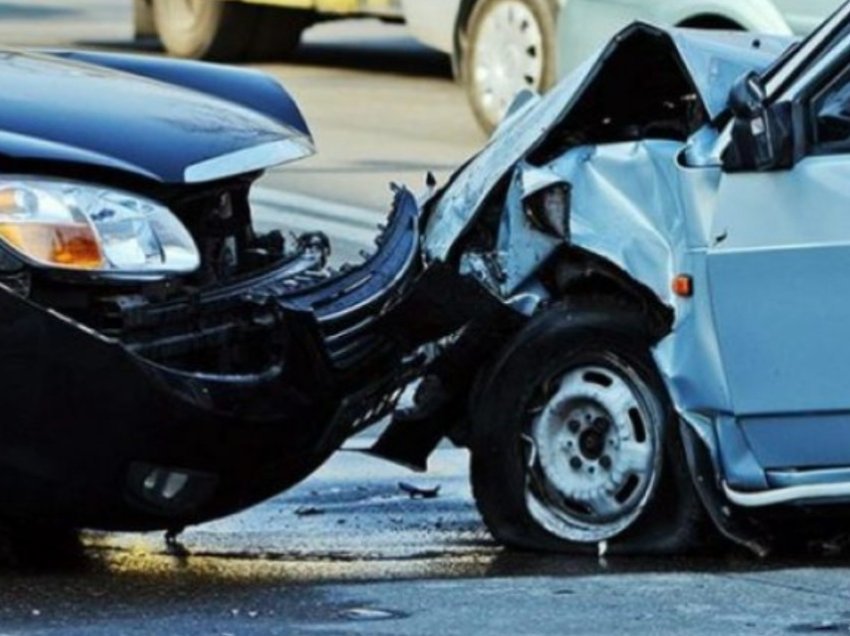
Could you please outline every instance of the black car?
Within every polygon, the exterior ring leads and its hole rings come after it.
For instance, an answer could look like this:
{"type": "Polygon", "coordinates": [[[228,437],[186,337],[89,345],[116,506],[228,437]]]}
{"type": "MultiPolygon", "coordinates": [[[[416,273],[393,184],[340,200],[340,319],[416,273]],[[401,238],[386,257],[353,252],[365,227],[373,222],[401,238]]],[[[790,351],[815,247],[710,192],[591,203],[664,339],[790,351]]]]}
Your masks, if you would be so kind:
{"type": "Polygon", "coordinates": [[[405,379],[407,345],[384,320],[419,268],[417,203],[408,191],[397,189],[389,221],[372,256],[360,264],[333,271],[327,267],[328,239],[318,232],[287,240],[280,231],[259,235],[252,227],[248,191],[265,168],[310,155],[314,151],[309,130],[293,99],[272,79],[256,72],[184,62],[91,53],[4,53],[0,73],[9,89],[0,105],[0,404],[0,509],[6,519],[34,527],[173,530],[245,508],[286,488],[308,475],[353,432],[388,413],[405,379]]]}

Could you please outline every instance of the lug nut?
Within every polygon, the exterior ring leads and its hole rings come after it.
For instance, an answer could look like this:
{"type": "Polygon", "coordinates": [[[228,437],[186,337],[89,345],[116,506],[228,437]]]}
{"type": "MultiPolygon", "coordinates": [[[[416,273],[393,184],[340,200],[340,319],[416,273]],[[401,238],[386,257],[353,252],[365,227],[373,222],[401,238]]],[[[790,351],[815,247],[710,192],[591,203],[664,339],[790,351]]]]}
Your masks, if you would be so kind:
{"type": "Polygon", "coordinates": [[[599,463],[602,468],[606,470],[610,470],[612,466],[612,459],[606,455],[600,458],[599,463]]]}
{"type": "Polygon", "coordinates": [[[570,465],[573,470],[579,470],[581,469],[583,464],[580,458],[576,456],[575,456],[570,459],[570,465]]]}
{"type": "Polygon", "coordinates": [[[578,421],[573,419],[568,422],[568,428],[571,433],[576,434],[579,432],[581,426],[579,422],[578,421]]]}

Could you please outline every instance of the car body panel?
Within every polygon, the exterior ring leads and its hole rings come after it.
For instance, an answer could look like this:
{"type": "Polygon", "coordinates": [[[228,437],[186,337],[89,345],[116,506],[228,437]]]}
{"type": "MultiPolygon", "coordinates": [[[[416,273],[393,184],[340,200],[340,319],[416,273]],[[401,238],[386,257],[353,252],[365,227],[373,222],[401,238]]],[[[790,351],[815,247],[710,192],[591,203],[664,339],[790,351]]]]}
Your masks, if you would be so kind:
{"type": "Polygon", "coordinates": [[[44,50],[44,54],[85,64],[89,64],[126,73],[203,93],[261,113],[286,126],[293,128],[306,136],[310,136],[311,132],[295,100],[274,78],[262,72],[225,65],[147,56],[80,50],[44,50]]]}
{"type": "Polygon", "coordinates": [[[726,237],[709,250],[709,274],[719,339],[732,392],[735,411],[739,416],[802,412],[812,414],[850,410],[850,396],[846,388],[846,378],[850,377],[850,346],[843,336],[850,318],[850,308],[844,300],[850,292],[845,272],[850,263],[850,222],[845,199],[850,167],[845,156],[807,157],[790,171],[723,175],[718,192],[713,235],[726,237]],[[740,312],[740,298],[747,298],[747,312],[740,312]]]}
{"type": "Polygon", "coordinates": [[[298,9],[314,11],[322,14],[343,16],[348,15],[357,16],[362,15],[379,16],[391,18],[399,18],[400,16],[398,0],[229,0],[235,2],[240,1],[292,9],[298,9]]]}
{"type": "Polygon", "coordinates": [[[210,171],[208,181],[254,170],[313,154],[313,144],[303,118],[284,92],[260,74],[191,66],[177,62],[128,62],[125,56],[88,55],[88,62],[111,63],[113,68],[74,61],[71,54],[64,57],[7,51],[0,61],[0,72],[16,92],[0,105],[0,129],[9,143],[0,146],[0,154],[19,161],[64,161],[119,170],[165,183],[180,183],[192,180],[191,167],[225,156],[236,157],[230,169],[210,171]],[[257,147],[262,157],[244,157],[257,147]],[[231,88],[213,88],[217,80],[231,88]]]}
{"type": "Polygon", "coordinates": [[[461,0],[402,0],[403,11],[408,29],[418,40],[431,47],[450,55],[455,55],[457,26],[461,4],[461,0]]]}

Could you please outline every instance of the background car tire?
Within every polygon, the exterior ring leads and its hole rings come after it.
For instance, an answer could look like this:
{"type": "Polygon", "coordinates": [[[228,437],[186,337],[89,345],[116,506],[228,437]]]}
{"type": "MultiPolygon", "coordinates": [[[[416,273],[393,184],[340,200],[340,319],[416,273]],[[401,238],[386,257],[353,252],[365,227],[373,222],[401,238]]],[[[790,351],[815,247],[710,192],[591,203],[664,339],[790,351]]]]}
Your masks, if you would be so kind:
{"type": "Polygon", "coordinates": [[[461,62],[461,75],[473,113],[481,127],[489,133],[498,125],[515,95],[523,88],[541,92],[552,86],[556,79],[556,9],[552,0],[479,0],[473,9],[467,25],[464,50],[461,62]]]}
{"type": "Polygon", "coordinates": [[[310,23],[310,13],[221,0],[153,0],[153,11],[158,33],[164,46],[169,53],[179,57],[217,61],[232,61],[281,59],[292,53],[299,43],[302,32],[310,23]]]}
{"type": "MultiPolygon", "coordinates": [[[[484,380],[477,403],[472,405],[471,476],[476,503],[492,535],[503,544],[523,549],[577,553],[597,552],[600,541],[607,541],[609,553],[634,554],[667,554],[688,552],[700,546],[706,536],[707,520],[692,483],[678,432],[677,419],[652,361],[640,313],[612,300],[556,306],[532,320],[510,344],[484,380]],[[551,526],[540,522],[540,511],[533,514],[526,491],[534,485],[529,458],[528,425],[533,418],[530,413],[544,398],[540,388],[570,369],[598,365],[617,359],[634,372],[635,382],[649,390],[658,408],[652,426],[655,432],[654,485],[646,488],[647,497],[629,513],[631,521],[616,534],[604,539],[576,538],[568,532],[554,532],[551,526]]],[[[618,470],[616,456],[611,474],[618,470]]],[[[566,479],[574,479],[566,473],[560,474],[566,479]]]]}

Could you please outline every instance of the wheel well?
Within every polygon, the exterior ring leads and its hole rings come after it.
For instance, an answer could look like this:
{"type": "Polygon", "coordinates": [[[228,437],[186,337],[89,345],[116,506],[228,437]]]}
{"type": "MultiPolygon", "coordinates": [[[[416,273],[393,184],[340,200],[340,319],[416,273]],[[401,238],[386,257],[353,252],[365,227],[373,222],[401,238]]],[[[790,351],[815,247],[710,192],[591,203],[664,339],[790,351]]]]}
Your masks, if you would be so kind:
{"type": "Polygon", "coordinates": [[[625,272],[601,259],[588,255],[567,254],[562,258],[555,260],[545,275],[549,287],[556,290],[558,298],[580,297],[587,298],[616,298],[640,310],[646,318],[648,330],[653,339],[660,340],[671,332],[675,316],[673,310],[662,303],[658,297],[648,288],[631,277],[625,272]]]}
{"type": "Polygon", "coordinates": [[[685,28],[707,29],[714,30],[746,30],[744,26],[732,19],[725,16],[714,14],[701,14],[686,19],[680,22],[677,26],[685,28]]]}

